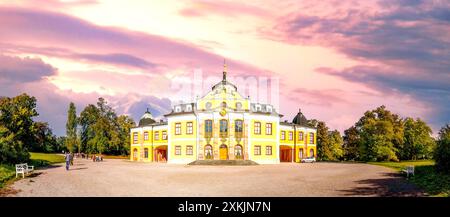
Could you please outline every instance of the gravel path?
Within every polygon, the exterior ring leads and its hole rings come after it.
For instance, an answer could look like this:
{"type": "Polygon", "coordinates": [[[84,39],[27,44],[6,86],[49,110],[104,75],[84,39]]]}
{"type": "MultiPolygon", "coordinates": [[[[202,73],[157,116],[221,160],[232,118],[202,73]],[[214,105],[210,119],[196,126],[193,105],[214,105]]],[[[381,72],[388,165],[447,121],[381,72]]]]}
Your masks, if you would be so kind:
{"type": "Polygon", "coordinates": [[[373,165],[346,163],[328,163],[298,164],[284,163],[277,165],[240,166],[194,166],[148,163],[141,163],[108,159],[103,162],[96,163],[79,158],[68,172],[62,164],[36,171],[33,175],[15,182],[10,187],[13,192],[18,192],[7,196],[419,196],[423,195],[418,189],[408,183],[391,169],[373,165]]]}

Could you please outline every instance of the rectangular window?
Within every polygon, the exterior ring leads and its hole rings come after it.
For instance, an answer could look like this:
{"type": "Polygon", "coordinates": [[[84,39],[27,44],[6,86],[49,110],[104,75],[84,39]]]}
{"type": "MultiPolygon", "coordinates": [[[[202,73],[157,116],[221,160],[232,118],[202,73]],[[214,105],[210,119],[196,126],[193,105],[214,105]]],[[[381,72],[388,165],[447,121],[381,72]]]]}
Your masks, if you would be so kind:
{"type": "Polygon", "coordinates": [[[181,133],[181,123],[175,123],[175,135],[180,135],[181,133]]]}
{"type": "Polygon", "coordinates": [[[272,146],[266,146],[266,155],[272,155],[272,146]]]}
{"type": "Polygon", "coordinates": [[[181,155],[181,146],[175,146],[175,155],[181,155]]]}
{"type": "Polygon", "coordinates": [[[189,146],[191,145],[187,146],[186,147],[186,155],[193,155],[193,146],[189,146]]]}
{"type": "Polygon", "coordinates": [[[255,146],[254,149],[254,155],[261,155],[261,146],[255,146]]]}
{"type": "Polygon", "coordinates": [[[310,144],[314,144],[314,133],[311,132],[309,136],[309,142],[310,144]]]}
{"type": "Polygon", "coordinates": [[[144,133],[144,140],[147,141],[149,140],[148,132],[146,130],[144,133]]]}
{"type": "Polygon", "coordinates": [[[167,140],[167,131],[162,131],[162,138],[163,140],[167,140]]]}
{"type": "Polygon", "coordinates": [[[133,134],[133,144],[137,144],[138,142],[138,134],[139,133],[135,132],[133,134]]]}
{"type": "Polygon", "coordinates": [[[186,125],[186,134],[193,134],[193,123],[191,122],[187,122],[186,125]]]}
{"type": "Polygon", "coordinates": [[[292,141],[293,139],[293,133],[291,130],[289,133],[289,140],[292,141]]]}
{"type": "Polygon", "coordinates": [[[303,141],[303,132],[299,132],[299,136],[298,140],[301,141],[303,141]]]}
{"type": "Polygon", "coordinates": [[[220,120],[220,132],[223,133],[227,133],[228,127],[228,121],[226,120],[220,120]]]}
{"type": "Polygon", "coordinates": [[[236,120],[235,123],[235,132],[241,133],[242,131],[243,133],[243,124],[242,120],[236,120]]]}
{"type": "Polygon", "coordinates": [[[212,133],[212,120],[205,120],[205,133],[212,133]]]}
{"type": "Polygon", "coordinates": [[[255,122],[254,125],[254,134],[258,134],[257,135],[261,134],[261,123],[259,122],[255,122]]]}
{"type": "Polygon", "coordinates": [[[266,135],[272,135],[272,123],[266,123],[266,135]]]}
{"type": "Polygon", "coordinates": [[[159,140],[159,131],[155,131],[154,136],[154,140],[156,140],[154,141],[159,140]]]}
{"type": "Polygon", "coordinates": [[[281,131],[281,140],[285,140],[286,139],[285,135],[285,131],[281,131]]]}

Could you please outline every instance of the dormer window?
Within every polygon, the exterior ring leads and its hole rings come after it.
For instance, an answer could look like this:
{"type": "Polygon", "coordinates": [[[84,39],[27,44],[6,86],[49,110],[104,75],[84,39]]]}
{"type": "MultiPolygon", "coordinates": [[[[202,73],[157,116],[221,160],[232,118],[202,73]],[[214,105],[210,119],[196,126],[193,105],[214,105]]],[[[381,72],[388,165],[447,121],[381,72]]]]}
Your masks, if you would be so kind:
{"type": "Polygon", "coordinates": [[[207,110],[208,108],[208,110],[211,109],[212,105],[211,102],[207,102],[205,106],[207,110]]]}
{"type": "Polygon", "coordinates": [[[192,111],[192,105],[186,105],[186,111],[188,112],[192,111]]]}
{"type": "Polygon", "coordinates": [[[176,106],[175,108],[175,112],[181,112],[181,107],[180,106],[176,106]]]}
{"type": "Polygon", "coordinates": [[[255,105],[255,110],[257,111],[261,111],[261,105],[257,104],[259,105],[255,105]]]}
{"type": "Polygon", "coordinates": [[[242,103],[241,102],[237,102],[236,104],[236,108],[237,110],[241,110],[242,108],[242,103]]]}
{"type": "Polygon", "coordinates": [[[266,105],[266,111],[271,113],[272,111],[272,107],[268,105],[267,107],[266,105]]]}

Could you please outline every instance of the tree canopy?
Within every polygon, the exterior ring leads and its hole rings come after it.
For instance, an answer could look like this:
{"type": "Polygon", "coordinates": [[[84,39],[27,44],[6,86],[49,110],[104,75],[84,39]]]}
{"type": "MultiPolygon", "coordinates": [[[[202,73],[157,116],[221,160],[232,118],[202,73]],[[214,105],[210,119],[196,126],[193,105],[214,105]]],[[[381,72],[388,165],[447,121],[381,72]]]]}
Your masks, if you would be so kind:
{"type": "Polygon", "coordinates": [[[113,108],[109,106],[106,100],[99,97],[97,105],[89,104],[81,113],[79,118],[80,130],[80,137],[81,151],[89,153],[101,153],[126,155],[129,154],[129,131],[131,127],[135,126],[134,120],[128,116],[124,115],[117,116],[113,108]]]}

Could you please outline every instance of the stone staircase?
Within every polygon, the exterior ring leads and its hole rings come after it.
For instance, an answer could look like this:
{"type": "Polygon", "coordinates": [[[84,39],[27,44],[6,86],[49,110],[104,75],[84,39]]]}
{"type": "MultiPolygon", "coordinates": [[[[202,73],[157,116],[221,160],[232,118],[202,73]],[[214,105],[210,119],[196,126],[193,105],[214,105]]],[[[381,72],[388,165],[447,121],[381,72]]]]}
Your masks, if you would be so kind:
{"type": "Polygon", "coordinates": [[[259,164],[255,162],[250,160],[197,160],[187,164],[190,165],[219,165],[238,166],[246,166],[257,165],[259,164]]]}

